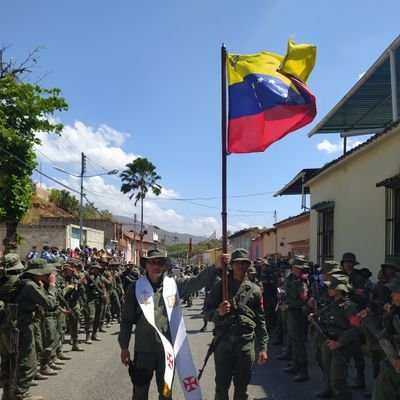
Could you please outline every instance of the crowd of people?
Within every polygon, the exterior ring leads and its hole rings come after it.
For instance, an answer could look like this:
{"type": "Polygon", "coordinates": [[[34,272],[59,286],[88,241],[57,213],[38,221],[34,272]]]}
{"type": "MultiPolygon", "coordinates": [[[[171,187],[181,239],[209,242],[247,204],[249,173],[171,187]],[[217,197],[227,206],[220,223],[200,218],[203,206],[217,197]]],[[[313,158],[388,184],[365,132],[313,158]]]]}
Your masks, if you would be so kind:
{"type": "Polygon", "coordinates": [[[85,334],[83,342],[89,344],[100,341],[99,333],[105,332],[105,328],[120,322],[125,290],[132,280],[137,279],[140,275],[139,269],[132,265],[124,266],[118,257],[105,256],[105,251],[83,251],[72,253],[45,246],[39,254],[34,248],[23,261],[16,253],[7,253],[1,260],[0,297],[0,355],[1,359],[0,376],[3,387],[2,400],[26,399],[39,400],[43,397],[30,394],[29,387],[37,385],[39,381],[58,374],[62,367],[71,357],[63,352],[63,346],[70,344],[72,352],[84,351],[78,338],[80,332],[85,334]],[[17,312],[13,315],[11,306],[17,304],[17,312]],[[10,343],[15,343],[15,349],[10,348],[10,343]],[[17,362],[13,364],[13,357],[17,357],[17,362]],[[69,342],[64,341],[67,333],[69,342]]]}
{"type": "MultiPolygon", "coordinates": [[[[190,307],[194,296],[204,287],[203,332],[210,321],[215,325],[212,347],[216,368],[215,400],[227,400],[230,384],[234,384],[235,400],[245,400],[254,362],[264,363],[268,358],[267,347],[270,336],[274,339],[271,344],[283,347],[278,359],[288,362],[282,369],[298,383],[308,380],[309,340],[315,340],[316,357],[325,385],[315,395],[319,398],[352,399],[352,389],[366,389],[365,368],[367,357],[371,364],[375,381],[371,392],[364,395],[377,400],[400,399],[400,307],[400,259],[392,257],[385,260],[374,284],[369,269],[360,268],[355,253],[346,252],[340,261],[326,261],[319,267],[301,256],[278,262],[261,258],[251,262],[245,249],[236,249],[231,256],[225,254],[222,261],[229,265],[227,298],[223,298],[220,268],[197,266],[176,267],[167,256],[158,250],[149,251],[136,266],[104,251],[87,248],[61,251],[45,246],[40,253],[34,248],[23,261],[15,252],[5,255],[1,262],[0,295],[0,377],[3,387],[3,400],[42,399],[29,393],[31,386],[58,373],[71,357],[63,352],[67,333],[71,351],[83,351],[77,333],[85,333],[84,342],[88,345],[101,340],[99,334],[113,323],[120,323],[121,361],[129,367],[133,384],[133,400],[147,399],[151,379],[155,371],[160,399],[170,399],[174,371],[190,370],[192,363],[186,356],[184,361],[173,358],[172,376],[167,374],[171,354],[175,354],[174,341],[185,343],[174,323],[169,307],[180,313],[181,304],[190,307]],[[132,325],[136,325],[134,355],[129,354],[132,325]],[[355,382],[349,382],[349,367],[352,363],[356,372],[355,382]],[[123,306],[126,295],[135,300],[123,306]],[[152,314],[148,314],[148,304],[154,304],[152,314]],[[17,313],[11,308],[15,303],[18,307],[17,313]]],[[[189,384],[192,391],[199,386],[197,378],[189,384]]],[[[182,376],[182,388],[187,387],[186,377],[182,376]]]]}
{"type": "Polygon", "coordinates": [[[376,283],[372,283],[372,273],[366,268],[361,268],[354,252],[345,252],[340,261],[326,261],[321,266],[313,264],[301,256],[277,264],[261,258],[255,262],[255,266],[248,269],[248,278],[262,288],[265,316],[268,331],[274,335],[273,345],[282,345],[283,350],[278,359],[288,362],[283,369],[285,373],[293,375],[294,382],[303,382],[309,380],[307,340],[315,340],[316,354],[313,354],[322,372],[324,387],[314,395],[318,398],[333,398],[339,400],[348,400],[352,398],[352,390],[366,389],[364,397],[377,400],[400,399],[400,326],[398,322],[400,310],[400,258],[388,257],[380,267],[376,283]],[[372,391],[367,390],[365,375],[366,359],[370,361],[373,371],[372,391]],[[350,364],[355,369],[356,375],[354,381],[350,381],[349,376],[350,364]]]}

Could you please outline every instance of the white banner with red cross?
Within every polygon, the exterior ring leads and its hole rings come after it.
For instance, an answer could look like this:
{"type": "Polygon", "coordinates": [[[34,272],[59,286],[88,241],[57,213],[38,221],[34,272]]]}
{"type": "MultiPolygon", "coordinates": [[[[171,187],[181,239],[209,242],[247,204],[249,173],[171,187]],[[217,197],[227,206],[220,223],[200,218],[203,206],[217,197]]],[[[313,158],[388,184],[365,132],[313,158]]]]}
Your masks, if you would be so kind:
{"type": "Polygon", "coordinates": [[[202,395],[190,349],[186,333],[179,296],[174,278],[164,277],[163,282],[163,297],[168,317],[169,325],[173,347],[170,342],[161,332],[156,325],[154,314],[153,288],[145,275],[136,282],[136,297],[145,317],[157,332],[163,345],[165,357],[164,388],[163,394],[167,397],[170,397],[172,393],[172,385],[175,367],[176,367],[184,396],[186,400],[202,400],[202,395]]]}

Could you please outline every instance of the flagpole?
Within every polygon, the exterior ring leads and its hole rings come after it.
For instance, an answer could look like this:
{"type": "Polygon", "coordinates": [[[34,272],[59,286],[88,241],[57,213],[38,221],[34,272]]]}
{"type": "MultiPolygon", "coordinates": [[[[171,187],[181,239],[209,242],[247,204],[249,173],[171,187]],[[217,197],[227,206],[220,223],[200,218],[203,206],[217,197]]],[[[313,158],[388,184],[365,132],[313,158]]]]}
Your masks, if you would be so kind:
{"type": "MultiPolygon", "coordinates": [[[[226,60],[227,54],[225,45],[222,43],[221,50],[221,116],[222,150],[222,210],[221,214],[222,218],[222,254],[227,254],[227,139],[226,135],[227,131],[226,92],[226,60]]],[[[227,265],[222,261],[222,294],[223,300],[228,300],[227,265]]]]}

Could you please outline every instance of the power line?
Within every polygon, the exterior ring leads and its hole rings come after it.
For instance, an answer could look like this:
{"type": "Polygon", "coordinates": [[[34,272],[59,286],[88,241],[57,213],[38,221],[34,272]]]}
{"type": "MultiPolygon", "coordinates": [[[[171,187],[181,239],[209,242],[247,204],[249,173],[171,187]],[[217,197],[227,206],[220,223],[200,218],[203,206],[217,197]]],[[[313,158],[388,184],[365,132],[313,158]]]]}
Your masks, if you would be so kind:
{"type": "MultiPolygon", "coordinates": [[[[77,191],[59,181],[49,176],[36,168],[34,168],[32,169],[41,175],[44,176],[48,179],[58,184],[75,193],[79,194],[81,193],[77,191]]],[[[2,151],[6,153],[28,167],[30,167],[29,165],[18,157],[11,153],[7,150],[2,147],[0,147],[0,151],[2,151]]]]}

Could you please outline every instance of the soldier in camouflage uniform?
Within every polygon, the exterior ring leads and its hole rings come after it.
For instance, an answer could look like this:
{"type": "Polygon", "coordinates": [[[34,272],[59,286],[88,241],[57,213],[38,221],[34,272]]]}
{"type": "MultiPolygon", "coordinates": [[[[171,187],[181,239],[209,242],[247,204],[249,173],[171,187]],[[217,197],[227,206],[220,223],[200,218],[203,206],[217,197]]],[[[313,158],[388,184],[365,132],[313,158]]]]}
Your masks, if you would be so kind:
{"type": "Polygon", "coordinates": [[[282,310],[286,312],[287,320],[287,326],[288,346],[290,346],[292,351],[292,361],[284,368],[284,372],[294,374],[294,382],[302,382],[308,380],[307,359],[307,353],[305,345],[306,337],[306,327],[307,321],[305,313],[306,309],[306,304],[308,297],[308,290],[306,282],[302,279],[305,268],[308,268],[308,262],[303,258],[296,258],[291,261],[292,268],[291,273],[285,283],[284,289],[286,293],[285,305],[280,306],[282,310]]]}
{"type": "Polygon", "coordinates": [[[322,362],[323,370],[327,385],[325,389],[317,394],[317,397],[324,398],[334,397],[338,400],[349,400],[352,398],[350,389],[347,384],[348,372],[348,366],[352,353],[352,349],[360,333],[360,320],[357,315],[359,307],[348,298],[351,288],[347,275],[334,275],[328,285],[328,292],[331,299],[330,303],[319,312],[318,315],[310,315],[309,318],[317,318],[323,329],[324,335],[321,341],[322,362]]]}
{"type": "MultiPolygon", "coordinates": [[[[367,306],[365,294],[367,282],[367,279],[363,276],[359,270],[354,268],[355,266],[359,264],[354,253],[347,252],[342,255],[341,265],[345,274],[349,277],[349,282],[352,287],[352,291],[350,295],[351,301],[355,303],[362,309],[367,306]]],[[[352,357],[353,357],[357,373],[355,381],[349,386],[354,389],[358,389],[365,388],[365,378],[364,374],[365,368],[365,362],[361,347],[362,342],[365,342],[365,337],[360,335],[358,339],[354,344],[352,357]]]]}
{"type": "Polygon", "coordinates": [[[36,352],[34,346],[33,329],[33,325],[32,321],[36,310],[38,306],[46,310],[54,309],[57,304],[55,284],[56,284],[55,271],[54,267],[50,264],[33,264],[34,259],[28,268],[21,277],[17,290],[16,301],[18,304],[18,321],[17,326],[20,330],[19,355],[19,362],[17,374],[17,380],[18,384],[16,400],[42,399],[42,397],[30,395],[28,389],[36,373],[37,363],[36,352]],[[44,290],[44,284],[48,285],[48,290],[44,290]]]}
{"type": "Polygon", "coordinates": [[[10,253],[5,255],[1,262],[1,270],[2,274],[0,280],[0,356],[1,360],[0,369],[0,379],[3,390],[2,400],[11,400],[10,389],[10,376],[13,371],[10,371],[10,330],[11,326],[8,317],[7,305],[10,303],[15,303],[15,297],[19,275],[24,268],[18,255],[14,253],[10,253]]]}
{"type": "Polygon", "coordinates": [[[84,284],[86,281],[84,276],[80,276],[76,269],[76,265],[80,266],[80,260],[75,260],[71,259],[62,267],[62,274],[64,281],[63,297],[68,307],[66,321],[67,325],[67,329],[71,336],[72,347],[71,351],[85,351],[79,347],[78,340],[78,336],[81,313],[81,305],[80,301],[84,296],[84,284]]]}
{"type": "Polygon", "coordinates": [[[208,298],[205,313],[209,321],[215,322],[215,340],[219,339],[214,354],[216,377],[215,400],[229,400],[228,393],[232,380],[234,385],[234,400],[248,400],[247,387],[250,381],[255,360],[255,337],[259,346],[258,361],[260,365],[267,361],[267,351],[268,335],[265,324],[264,313],[262,305],[262,296],[260,287],[246,279],[246,273],[251,264],[246,249],[237,249],[232,253],[232,257],[226,256],[225,262],[227,263],[231,260],[232,270],[228,281],[229,301],[222,299],[222,281],[217,282],[212,289],[208,298]]]}
{"type": "Polygon", "coordinates": [[[87,277],[85,286],[87,298],[87,312],[85,318],[86,339],[86,343],[90,344],[93,341],[101,341],[101,339],[96,335],[100,327],[102,313],[107,295],[106,291],[104,289],[104,284],[103,279],[99,272],[102,266],[96,261],[93,261],[89,267],[89,275],[87,277]]]}
{"type": "MultiPolygon", "coordinates": [[[[383,316],[383,327],[382,336],[390,341],[394,348],[396,356],[396,359],[391,362],[386,355],[380,363],[380,371],[375,383],[372,399],[377,400],[400,399],[400,359],[399,355],[400,349],[400,274],[398,271],[393,281],[387,285],[391,292],[392,305],[383,316]]],[[[385,265],[390,265],[394,268],[400,270],[400,257],[392,257],[385,260],[385,265]]]]}

